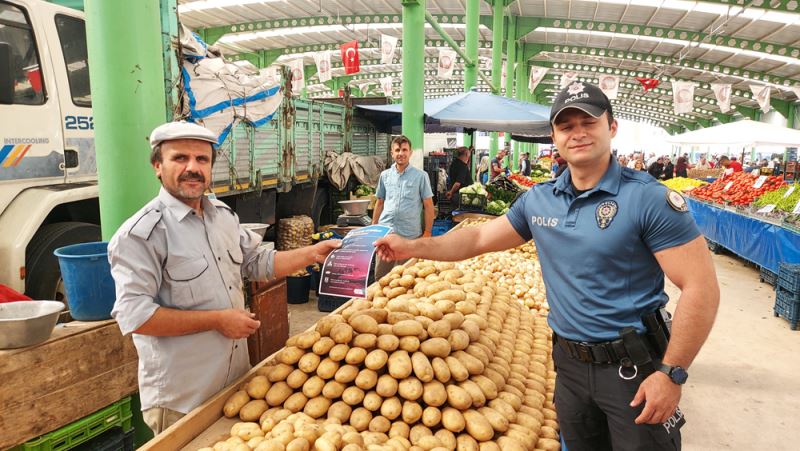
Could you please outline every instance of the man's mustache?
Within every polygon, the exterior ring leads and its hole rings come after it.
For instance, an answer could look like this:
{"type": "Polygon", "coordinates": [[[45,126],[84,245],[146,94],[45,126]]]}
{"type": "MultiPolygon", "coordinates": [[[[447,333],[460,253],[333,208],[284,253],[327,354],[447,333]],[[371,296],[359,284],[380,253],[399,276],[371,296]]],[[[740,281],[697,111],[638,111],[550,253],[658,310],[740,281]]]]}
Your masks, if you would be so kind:
{"type": "Polygon", "coordinates": [[[178,181],[192,181],[205,182],[205,177],[200,173],[186,172],[179,177],[178,181]]]}

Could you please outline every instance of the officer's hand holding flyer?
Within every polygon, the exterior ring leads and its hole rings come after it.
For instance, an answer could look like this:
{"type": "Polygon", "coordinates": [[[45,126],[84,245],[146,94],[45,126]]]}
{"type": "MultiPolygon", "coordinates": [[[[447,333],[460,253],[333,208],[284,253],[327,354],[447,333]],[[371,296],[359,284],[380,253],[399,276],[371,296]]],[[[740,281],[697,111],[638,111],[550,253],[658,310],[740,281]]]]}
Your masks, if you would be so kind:
{"type": "Polygon", "coordinates": [[[330,253],[326,259],[321,271],[320,282],[318,293],[324,295],[351,297],[361,297],[365,295],[370,274],[370,265],[376,250],[373,242],[385,236],[391,231],[390,227],[379,225],[373,225],[353,230],[343,239],[341,247],[330,253]]]}

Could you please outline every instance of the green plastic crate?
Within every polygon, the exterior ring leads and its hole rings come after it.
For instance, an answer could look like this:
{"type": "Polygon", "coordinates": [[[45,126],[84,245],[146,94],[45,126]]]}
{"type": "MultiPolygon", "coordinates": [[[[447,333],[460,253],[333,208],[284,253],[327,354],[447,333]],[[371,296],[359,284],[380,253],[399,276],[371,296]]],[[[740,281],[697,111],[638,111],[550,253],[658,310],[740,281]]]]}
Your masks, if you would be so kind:
{"type": "Polygon", "coordinates": [[[69,450],[93,438],[114,427],[121,427],[124,432],[128,432],[132,426],[131,398],[127,397],[115,403],[66,426],[20,445],[12,449],[12,451],[64,451],[69,450]]]}

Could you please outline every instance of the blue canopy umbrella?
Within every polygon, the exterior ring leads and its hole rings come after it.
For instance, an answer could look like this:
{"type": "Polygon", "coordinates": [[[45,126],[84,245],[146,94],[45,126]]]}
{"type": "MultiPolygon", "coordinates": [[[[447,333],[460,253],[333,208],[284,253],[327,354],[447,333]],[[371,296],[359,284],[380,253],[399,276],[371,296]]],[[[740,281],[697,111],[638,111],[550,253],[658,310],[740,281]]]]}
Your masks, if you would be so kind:
{"type": "MultiPolygon", "coordinates": [[[[550,107],[519,101],[496,95],[474,91],[464,93],[437,99],[428,99],[424,101],[424,113],[425,131],[430,133],[445,132],[468,132],[472,130],[506,132],[518,135],[532,136],[549,136],[551,132],[549,121],[550,107]]],[[[402,122],[402,103],[392,105],[357,105],[365,117],[381,131],[387,133],[400,133],[402,122]]]]}

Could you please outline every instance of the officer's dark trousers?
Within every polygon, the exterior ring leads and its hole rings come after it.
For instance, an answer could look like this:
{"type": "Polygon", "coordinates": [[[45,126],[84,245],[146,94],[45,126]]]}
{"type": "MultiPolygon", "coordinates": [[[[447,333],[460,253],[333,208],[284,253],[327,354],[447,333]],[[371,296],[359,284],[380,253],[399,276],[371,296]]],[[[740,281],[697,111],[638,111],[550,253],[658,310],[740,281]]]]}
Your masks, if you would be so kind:
{"type": "Polygon", "coordinates": [[[568,451],[659,451],[664,450],[675,451],[681,449],[680,432],[674,429],[670,435],[662,424],[637,425],[634,421],[643,409],[644,403],[635,409],[629,406],[643,378],[640,374],[632,380],[623,380],[618,373],[619,365],[603,365],[586,363],[570,358],[558,344],[553,345],[553,357],[557,372],[555,395],[555,402],[560,428],[568,451]]]}

